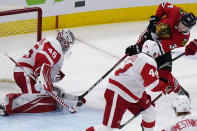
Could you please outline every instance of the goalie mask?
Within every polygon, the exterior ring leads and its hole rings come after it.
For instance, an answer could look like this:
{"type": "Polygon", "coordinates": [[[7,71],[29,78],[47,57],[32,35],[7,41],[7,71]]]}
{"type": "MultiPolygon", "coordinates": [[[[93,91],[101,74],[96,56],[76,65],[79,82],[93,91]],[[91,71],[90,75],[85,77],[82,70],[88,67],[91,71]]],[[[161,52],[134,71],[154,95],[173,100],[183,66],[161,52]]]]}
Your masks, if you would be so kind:
{"type": "Polygon", "coordinates": [[[161,53],[158,45],[157,42],[149,40],[146,40],[148,41],[144,41],[146,42],[144,43],[142,48],[142,52],[154,58],[155,59],[157,57],[161,55],[161,53]]]}
{"type": "Polygon", "coordinates": [[[70,32],[72,31],[68,29],[64,29],[62,30],[59,32],[58,32],[56,40],[57,39],[58,40],[62,47],[63,52],[65,53],[73,46],[75,39],[75,38],[72,32],[70,32]]]}
{"type": "Polygon", "coordinates": [[[189,112],[191,111],[191,102],[188,97],[184,95],[181,95],[177,97],[173,102],[172,106],[175,111],[175,113],[183,113],[186,112],[184,113],[189,112]]]}

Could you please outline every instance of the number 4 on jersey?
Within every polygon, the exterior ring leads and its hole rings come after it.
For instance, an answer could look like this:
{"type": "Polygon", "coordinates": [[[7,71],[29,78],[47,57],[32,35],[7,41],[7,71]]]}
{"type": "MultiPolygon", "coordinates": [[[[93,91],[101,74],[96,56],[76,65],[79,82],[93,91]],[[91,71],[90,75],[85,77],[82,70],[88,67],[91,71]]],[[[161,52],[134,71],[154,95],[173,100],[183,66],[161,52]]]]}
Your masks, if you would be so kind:
{"type": "Polygon", "coordinates": [[[155,71],[152,69],[150,69],[149,74],[150,75],[153,77],[157,77],[158,79],[158,74],[157,70],[155,71]]]}

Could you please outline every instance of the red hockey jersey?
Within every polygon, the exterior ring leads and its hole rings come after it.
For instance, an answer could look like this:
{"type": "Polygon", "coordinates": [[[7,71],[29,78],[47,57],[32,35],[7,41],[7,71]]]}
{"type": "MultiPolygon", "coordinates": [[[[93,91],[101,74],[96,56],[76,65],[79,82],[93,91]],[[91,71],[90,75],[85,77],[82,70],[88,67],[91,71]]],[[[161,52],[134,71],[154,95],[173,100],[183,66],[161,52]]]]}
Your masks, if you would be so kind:
{"type": "Polygon", "coordinates": [[[156,12],[156,16],[157,16],[162,19],[157,23],[157,25],[161,23],[165,23],[170,26],[171,32],[171,37],[167,39],[165,39],[159,38],[161,39],[160,44],[162,48],[164,54],[168,52],[169,52],[175,48],[177,48],[185,46],[185,45],[189,39],[190,35],[190,32],[184,33],[182,33],[177,30],[177,26],[180,19],[184,13],[183,9],[180,8],[167,2],[165,2],[160,4],[156,12]]]}

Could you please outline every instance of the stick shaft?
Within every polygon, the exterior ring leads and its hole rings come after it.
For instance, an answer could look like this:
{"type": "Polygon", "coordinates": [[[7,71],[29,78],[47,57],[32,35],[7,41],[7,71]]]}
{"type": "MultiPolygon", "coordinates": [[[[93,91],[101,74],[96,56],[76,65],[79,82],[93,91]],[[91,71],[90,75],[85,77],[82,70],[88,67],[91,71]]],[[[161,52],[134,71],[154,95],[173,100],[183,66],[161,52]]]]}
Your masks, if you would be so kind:
{"type": "Polygon", "coordinates": [[[121,58],[113,67],[100,78],[97,82],[88,89],[85,93],[80,96],[79,95],[79,100],[80,100],[84,97],[93,89],[95,88],[93,87],[96,87],[108,74],[112,72],[111,71],[117,67],[117,66],[129,55],[127,54],[121,58]]]}
{"type": "MultiPolygon", "coordinates": [[[[140,115],[141,112],[139,112],[139,113],[131,118],[126,122],[124,124],[120,125],[119,129],[121,129],[128,124],[135,118],[140,115]]],[[[158,95],[151,103],[152,104],[154,104],[162,95],[162,93],[158,95]]]]}

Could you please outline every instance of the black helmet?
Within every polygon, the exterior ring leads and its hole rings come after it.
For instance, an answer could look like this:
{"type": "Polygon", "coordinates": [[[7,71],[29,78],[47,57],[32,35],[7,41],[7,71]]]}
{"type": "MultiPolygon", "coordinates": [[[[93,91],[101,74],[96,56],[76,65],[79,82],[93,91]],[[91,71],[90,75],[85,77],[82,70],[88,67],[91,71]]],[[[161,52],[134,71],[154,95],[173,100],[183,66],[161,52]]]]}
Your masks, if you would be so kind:
{"type": "Polygon", "coordinates": [[[190,28],[196,24],[196,19],[197,19],[194,15],[193,13],[185,13],[181,18],[181,20],[180,21],[184,24],[182,25],[186,25],[185,26],[190,28]]]}

